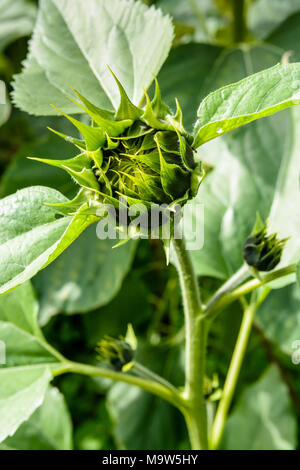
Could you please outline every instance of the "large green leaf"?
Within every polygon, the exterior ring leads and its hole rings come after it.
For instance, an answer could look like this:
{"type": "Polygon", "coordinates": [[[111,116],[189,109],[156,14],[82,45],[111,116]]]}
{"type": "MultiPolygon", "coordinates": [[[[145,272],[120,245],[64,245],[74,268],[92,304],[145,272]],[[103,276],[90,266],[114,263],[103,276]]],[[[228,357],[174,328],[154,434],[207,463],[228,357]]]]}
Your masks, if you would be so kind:
{"type": "MultiPolygon", "coordinates": [[[[269,43],[276,47],[278,51],[282,51],[282,53],[289,53],[289,60],[292,62],[300,60],[300,45],[298,39],[299,35],[300,19],[300,11],[286,19],[267,39],[268,43],[269,43]]],[[[298,5],[298,10],[300,10],[300,4],[297,1],[298,5]]]]}
{"type": "MultiPolygon", "coordinates": [[[[138,450],[177,449],[181,447],[182,443],[186,439],[185,430],[185,426],[182,417],[176,409],[161,399],[147,393],[136,387],[128,386],[127,384],[117,383],[110,390],[107,397],[107,406],[114,425],[114,435],[119,448],[123,449],[138,450]]],[[[150,368],[171,379],[174,383],[182,385],[182,358],[178,350],[173,349],[170,353],[168,357],[164,357],[164,351],[159,349],[157,350],[153,349],[143,350],[139,359],[141,363],[149,365],[150,368]]]]}
{"type": "Polygon", "coordinates": [[[276,344],[284,353],[290,356],[294,351],[293,346],[294,342],[300,339],[300,291],[298,285],[290,285],[280,289],[275,289],[271,291],[258,310],[255,317],[255,323],[263,332],[264,336],[271,342],[276,344]]]}
{"type": "Polygon", "coordinates": [[[202,101],[207,94],[233,82],[239,81],[248,75],[272,66],[281,59],[280,48],[278,51],[266,44],[251,47],[247,46],[243,46],[232,49],[228,49],[215,46],[191,43],[178,46],[172,50],[159,75],[159,82],[162,90],[163,96],[170,106],[174,106],[174,97],[177,97],[183,110],[183,115],[185,124],[191,131],[196,120],[198,103],[202,101]]]}
{"type": "Polygon", "coordinates": [[[27,0],[14,0],[13,2],[10,0],[0,0],[0,9],[1,13],[0,20],[0,51],[4,49],[9,43],[18,38],[24,36],[29,35],[32,31],[36,15],[36,6],[27,0]]]}
{"type": "Polygon", "coordinates": [[[215,142],[213,146],[209,145],[203,154],[209,160],[210,154],[217,156],[218,163],[215,168],[206,178],[200,188],[198,195],[191,205],[195,220],[186,220],[185,226],[187,231],[191,232],[192,228],[204,223],[204,245],[202,249],[190,252],[199,275],[207,275],[225,279],[242,265],[242,247],[254,224],[257,210],[264,219],[269,215],[276,189],[282,169],[289,165],[290,154],[287,149],[291,139],[291,132],[289,115],[281,114],[252,124],[233,133],[226,138],[215,142]],[[204,222],[197,210],[199,203],[204,204],[204,222]]]}
{"type": "Polygon", "coordinates": [[[247,14],[247,24],[256,37],[261,38],[265,38],[290,15],[300,10],[300,6],[298,0],[255,0],[257,1],[251,2],[247,14]]]}
{"type": "Polygon", "coordinates": [[[15,78],[14,100],[19,107],[33,114],[50,114],[55,112],[49,105],[54,103],[66,112],[78,112],[78,107],[66,99],[65,94],[72,94],[70,87],[74,87],[86,97],[101,107],[112,108],[111,102],[116,108],[119,102],[119,94],[117,86],[107,66],[111,67],[122,83],[131,99],[137,104],[143,96],[143,87],[148,88],[153,79],[153,74],[157,74],[169,51],[173,35],[173,29],[169,18],[162,15],[160,11],[129,0],[110,0],[109,4],[104,0],[41,0],[38,19],[24,71],[15,78]]]}
{"type": "Polygon", "coordinates": [[[150,320],[153,313],[149,300],[151,294],[146,285],[137,273],[131,272],[126,278],[118,295],[108,304],[95,311],[85,316],[83,320],[85,328],[87,341],[91,347],[95,347],[98,341],[106,335],[117,337],[125,333],[130,322],[133,326],[135,331],[150,320]]]}
{"type": "Polygon", "coordinates": [[[131,241],[120,247],[113,249],[117,240],[99,240],[96,233],[96,225],[88,229],[72,246],[53,263],[44,270],[39,273],[34,282],[40,301],[40,320],[44,325],[50,317],[60,312],[72,314],[89,311],[107,303],[114,297],[120,288],[123,280],[130,268],[136,245],[136,241],[131,241]]]}
{"type": "Polygon", "coordinates": [[[6,168],[0,182],[0,197],[4,197],[13,193],[22,188],[37,185],[46,186],[57,190],[67,197],[74,197],[77,189],[69,175],[59,169],[52,166],[48,166],[46,171],[43,163],[27,159],[28,156],[37,158],[41,156],[60,159],[75,156],[78,151],[75,147],[50,132],[39,137],[33,142],[24,146],[14,157],[6,168]]]}
{"type": "Polygon", "coordinates": [[[33,412],[42,404],[49,382],[52,376],[48,367],[44,366],[32,367],[34,366],[25,366],[20,368],[0,369],[0,441],[2,441],[8,436],[13,435],[19,426],[30,417],[33,412]]]}
{"type": "Polygon", "coordinates": [[[70,417],[63,395],[55,387],[48,387],[43,403],[34,413],[27,422],[23,423],[12,437],[7,438],[3,444],[9,447],[20,450],[72,450],[72,423],[70,417]]]}
{"type": "Polygon", "coordinates": [[[25,284],[0,298],[0,341],[5,350],[5,363],[0,368],[0,442],[8,436],[13,435],[20,425],[29,418],[42,403],[46,393],[48,385],[52,377],[51,369],[59,366],[60,356],[45,340],[37,324],[37,303],[32,289],[29,284],[25,284]]]}
{"type": "MultiPolygon", "coordinates": [[[[291,119],[289,111],[253,123],[202,147],[199,152],[201,157],[216,166],[201,185],[198,196],[192,204],[196,209],[199,202],[204,204],[204,246],[202,250],[196,250],[191,253],[199,275],[208,275],[224,279],[240,267],[242,260],[242,245],[253,227],[257,209],[263,218],[270,216],[271,230],[278,230],[281,237],[292,236],[284,251],[282,265],[297,261],[299,254],[298,206],[295,202],[299,196],[298,182],[299,166],[298,147],[298,132],[299,110],[294,108],[291,119]]],[[[267,47],[244,50],[244,59],[241,50],[223,55],[218,65],[209,76],[211,86],[215,87],[216,79],[219,83],[228,81],[229,69],[233,69],[236,76],[242,76],[262,68],[264,61],[268,59],[270,65],[279,58],[267,47]]],[[[195,223],[202,224],[201,214],[194,211],[195,223]]],[[[192,230],[191,220],[186,220],[187,233],[192,230]]]]}
{"type": "Polygon", "coordinates": [[[0,294],[4,293],[31,278],[41,269],[52,261],[73,242],[88,225],[98,219],[94,216],[86,216],[78,215],[71,217],[56,218],[54,209],[44,204],[65,202],[66,198],[56,191],[51,189],[37,186],[19,191],[15,194],[0,200],[0,257],[1,261],[0,278],[0,294]]]}
{"type": "Polygon", "coordinates": [[[223,50],[222,48],[214,46],[192,43],[181,45],[173,49],[161,70],[158,79],[163,94],[163,98],[169,106],[175,107],[175,97],[178,99],[183,110],[183,116],[185,125],[191,130],[195,122],[196,118],[197,105],[206,95],[206,89],[207,77],[223,50]]]}
{"type": "MultiPolygon", "coordinates": [[[[9,101],[7,99],[7,102],[5,104],[1,103],[1,92],[0,95],[0,126],[2,126],[8,119],[10,115],[11,110],[11,106],[9,101]]],[[[1,83],[0,81],[0,85],[1,87],[1,83]]]]}
{"type": "Polygon", "coordinates": [[[292,408],[291,400],[286,386],[281,380],[279,370],[273,365],[257,383],[251,386],[246,390],[236,406],[228,420],[223,441],[223,448],[230,450],[288,450],[295,449],[297,442],[297,420],[292,408]]]}
{"type": "Polygon", "coordinates": [[[38,316],[39,306],[31,285],[29,281],[27,281],[15,290],[0,297],[0,320],[3,321],[12,323],[23,330],[36,336],[40,337],[40,330],[38,324],[38,316]]]}
{"type": "Polygon", "coordinates": [[[204,143],[221,135],[257,119],[270,115],[281,110],[295,105],[300,104],[300,63],[294,64],[277,65],[271,68],[250,76],[236,83],[229,85],[209,94],[201,103],[198,110],[198,118],[195,128],[195,136],[194,145],[196,148],[204,143]]]}

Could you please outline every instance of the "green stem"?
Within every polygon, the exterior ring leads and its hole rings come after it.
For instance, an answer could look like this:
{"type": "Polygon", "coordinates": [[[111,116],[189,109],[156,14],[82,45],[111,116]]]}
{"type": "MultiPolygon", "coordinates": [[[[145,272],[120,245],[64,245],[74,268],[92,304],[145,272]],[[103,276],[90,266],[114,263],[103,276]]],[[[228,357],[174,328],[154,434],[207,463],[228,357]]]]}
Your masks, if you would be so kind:
{"type": "Polygon", "coordinates": [[[152,371],[141,364],[135,361],[134,360],[133,366],[131,370],[139,375],[144,378],[148,379],[153,382],[156,382],[162,385],[172,391],[176,394],[178,391],[175,386],[174,386],[169,382],[165,379],[152,371]]]}
{"type": "Polygon", "coordinates": [[[56,369],[52,370],[52,374],[56,377],[65,373],[76,373],[90,376],[107,378],[116,381],[120,381],[135,386],[137,386],[144,390],[162,398],[169,402],[179,409],[184,412],[185,408],[185,404],[183,399],[175,387],[167,387],[166,385],[129,374],[115,371],[108,369],[69,361],[65,361],[61,366],[56,369]]]}
{"type": "Polygon", "coordinates": [[[250,277],[251,273],[250,269],[248,265],[244,263],[238,271],[226,282],[225,282],[211,298],[208,303],[205,310],[205,315],[209,312],[223,296],[230,292],[239,285],[243,282],[249,277],[250,277]]]}
{"type": "Polygon", "coordinates": [[[238,379],[244,357],[253,323],[254,315],[256,310],[256,306],[250,305],[245,309],[238,337],[233,354],[223,390],[222,397],[220,401],[212,428],[210,445],[211,449],[218,449],[222,439],[226,420],[238,379]]]}
{"type": "Polygon", "coordinates": [[[243,284],[232,291],[227,293],[219,299],[213,307],[207,312],[205,311],[202,316],[207,319],[212,319],[216,317],[220,311],[222,311],[229,305],[241,297],[246,295],[263,286],[273,281],[278,279],[296,273],[296,265],[291,265],[286,267],[261,276],[261,280],[256,278],[249,281],[243,284]]]}
{"type": "Polygon", "coordinates": [[[234,22],[233,39],[235,43],[238,43],[243,41],[245,36],[246,31],[245,16],[245,4],[244,0],[233,0],[233,10],[234,22]]]}
{"type": "Polygon", "coordinates": [[[177,267],[179,275],[184,305],[186,341],[185,366],[186,379],[184,397],[188,406],[183,414],[184,414],[190,438],[192,449],[197,450],[208,449],[206,405],[204,395],[205,363],[208,327],[207,322],[201,319],[202,308],[197,280],[189,253],[186,249],[183,240],[173,240],[173,243],[177,258],[177,267]]]}
{"type": "Polygon", "coordinates": [[[256,300],[253,299],[249,306],[245,301],[245,307],[243,316],[238,336],[225,382],[221,399],[217,411],[212,428],[210,442],[210,449],[219,449],[223,435],[228,412],[230,408],[240,372],[245,355],[249,339],[253,324],[255,313],[268,294],[270,289],[265,287],[256,300]]]}

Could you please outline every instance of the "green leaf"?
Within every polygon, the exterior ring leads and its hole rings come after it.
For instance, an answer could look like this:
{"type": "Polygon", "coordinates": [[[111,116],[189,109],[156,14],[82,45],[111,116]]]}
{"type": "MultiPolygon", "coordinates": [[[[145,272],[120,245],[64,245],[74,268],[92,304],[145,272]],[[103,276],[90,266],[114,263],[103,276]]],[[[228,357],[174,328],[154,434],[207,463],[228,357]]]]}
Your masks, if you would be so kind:
{"type": "Polygon", "coordinates": [[[106,304],[117,294],[131,265],[135,251],[136,242],[131,241],[120,247],[113,249],[116,240],[99,240],[96,233],[96,225],[88,229],[66,252],[37,276],[33,281],[40,300],[40,321],[44,324],[54,315],[61,312],[70,314],[86,312],[106,304]]]}
{"type": "MultiPolygon", "coordinates": [[[[127,384],[117,383],[110,390],[107,397],[107,402],[108,410],[114,425],[114,436],[121,449],[137,450],[178,449],[186,437],[184,424],[182,418],[177,410],[164,401],[147,393],[136,387],[128,386],[127,384]]],[[[150,368],[162,373],[163,372],[164,364],[169,374],[180,374],[181,370],[181,362],[182,358],[176,350],[172,350],[166,364],[164,359],[162,350],[156,350],[153,348],[141,353],[142,357],[139,361],[144,364],[148,363],[150,368]]],[[[180,381],[184,378],[181,376],[180,381]]]]}
{"type": "Polygon", "coordinates": [[[47,343],[37,323],[38,306],[32,289],[29,282],[0,298],[0,340],[5,350],[5,364],[0,366],[0,442],[8,436],[12,436],[22,423],[28,419],[43,402],[49,382],[52,378],[51,369],[59,366],[61,356],[52,348],[47,343]]]}
{"type": "Polygon", "coordinates": [[[38,325],[38,318],[39,306],[30,282],[28,281],[21,285],[15,290],[0,297],[0,320],[13,323],[14,325],[27,332],[36,336],[40,336],[40,329],[38,325]]]}
{"type": "Polygon", "coordinates": [[[204,143],[252,121],[269,115],[289,107],[300,104],[300,64],[293,64],[277,65],[271,68],[250,76],[236,83],[229,85],[209,94],[201,103],[197,113],[198,117],[195,127],[195,138],[193,146],[197,148],[204,143]]]}
{"type": "MultiPolygon", "coordinates": [[[[191,228],[203,223],[201,212],[195,212],[199,203],[204,205],[204,248],[190,252],[198,274],[225,279],[242,265],[242,246],[252,229],[257,210],[265,220],[270,215],[270,232],[279,232],[279,238],[291,237],[284,250],[281,267],[298,261],[300,248],[298,223],[300,219],[295,201],[299,198],[298,175],[300,171],[298,151],[299,115],[298,109],[294,108],[291,114],[289,111],[253,123],[201,147],[201,159],[215,166],[214,170],[209,173],[201,185],[196,199],[192,202],[188,212],[192,212],[194,219],[186,219],[187,237],[195,229],[191,228]]],[[[210,77],[214,86],[214,73],[223,83],[228,77],[228,69],[234,68],[236,74],[242,75],[248,73],[244,66],[237,67],[241,62],[237,60],[241,52],[235,52],[227,55],[210,77]]],[[[267,48],[253,48],[248,51],[244,58],[251,70],[260,69],[267,55],[267,48]]],[[[294,280],[294,276],[290,276],[282,280],[272,283],[272,287],[278,287],[294,280]]],[[[272,56],[270,50],[268,59],[271,63],[272,56]]],[[[275,54],[273,61],[278,60],[275,54]]]]}
{"type": "Polygon", "coordinates": [[[281,351],[290,357],[295,350],[293,346],[295,341],[299,340],[300,336],[300,291],[298,285],[290,285],[280,289],[276,289],[272,290],[257,311],[255,318],[256,325],[262,330],[265,337],[272,343],[277,345],[281,351]]]}
{"type": "MultiPolygon", "coordinates": [[[[75,156],[79,150],[47,130],[47,133],[40,136],[32,143],[23,147],[14,157],[5,169],[4,173],[1,178],[0,185],[0,196],[4,197],[13,193],[22,188],[37,185],[46,186],[57,190],[68,197],[73,197],[77,189],[69,175],[65,172],[53,167],[48,167],[46,172],[44,164],[30,160],[25,157],[39,157],[42,155],[48,157],[55,155],[56,158],[64,159],[66,155],[75,156]]],[[[59,118],[50,118],[54,120],[59,118]]]]}
{"type": "MultiPolygon", "coordinates": [[[[300,11],[291,16],[286,19],[267,39],[268,43],[270,43],[274,48],[274,46],[283,54],[288,52],[289,62],[295,62],[300,60],[300,46],[298,40],[297,40],[299,32],[300,18],[300,11]]],[[[298,3],[298,10],[300,10],[300,7],[298,3]]]]}
{"type": "Polygon", "coordinates": [[[18,368],[4,369],[0,368],[0,442],[9,436],[13,435],[20,425],[29,418],[36,409],[42,404],[47,388],[52,376],[47,366],[25,366],[18,368]]]}
{"type": "Polygon", "coordinates": [[[30,34],[34,25],[36,14],[36,7],[29,0],[15,0],[12,2],[9,0],[0,0],[0,9],[1,13],[0,24],[0,51],[4,49],[9,43],[19,38],[30,34]]]}
{"type": "MultiPolygon", "coordinates": [[[[7,99],[7,101],[4,105],[1,101],[1,89],[0,91],[0,126],[2,126],[9,118],[11,111],[11,106],[9,101],[7,99]]],[[[0,83],[0,88],[1,86],[1,81],[0,83]]]]}
{"type": "Polygon", "coordinates": [[[7,438],[3,444],[15,449],[22,450],[72,450],[72,422],[63,395],[59,392],[57,388],[52,387],[48,387],[43,403],[25,423],[21,425],[15,434],[11,437],[7,438]]]}
{"type": "Polygon", "coordinates": [[[251,2],[247,14],[248,19],[246,24],[256,37],[261,39],[265,38],[288,17],[300,9],[299,2],[296,0],[285,0],[284,2],[281,0],[272,0],[271,2],[268,0],[256,0],[255,2],[251,2]]]}
{"type": "Polygon", "coordinates": [[[65,202],[66,198],[56,191],[42,187],[33,187],[25,189],[5,198],[0,201],[0,256],[1,260],[0,279],[0,294],[8,291],[34,276],[38,271],[50,263],[75,240],[86,227],[98,219],[94,216],[84,216],[79,214],[72,217],[55,218],[55,210],[44,204],[65,202]]]}
{"type": "Polygon", "coordinates": [[[65,112],[73,113],[78,112],[77,106],[67,102],[65,95],[73,94],[69,87],[74,88],[100,108],[111,109],[112,103],[117,110],[120,100],[117,86],[107,66],[110,65],[134,104],[138,104],[142,97],[143,87],[148,88],[153,79],[153,74],[157,74],[169,51],[173,35],[173,29],[169,18],[162,15],[160,11],[135,2],[124,0],[111,0],[108,9],[105,0],[88,0],[88,4],[79,0],[41,0],[38,19],[24,71],[15,78],[14,100],[20,108],[34,114],[52,114],[56,112],[48,107],[52,102],[65,112]]]}
{"type": "Polygon", "coordinates": [[[118,337],[125,334],[126,326],[131,322],[135,330],[139,329],[146,321],[150,321],[153,312],[149,300],[151,293],[145,283],[134,270],[125,279],[119,293],[111,302],[106,305],[101,306],[97,311],[91,312],[83,318],[85,333],[86,331],[86,339],[91,347],[95,348],[98,341],[106,335],[113,337],[118,337]]]}
{"type": "Polygon", "coordinates": [[[271,366],[268,370],[257,383],[247,388],[237,404],[227,422],[223,443],[223,448],[233,450],[291,450],[296,448],[297,444],[297,420],[292,408],[291,400],[286,386],[281,380],[279,371],[275,366],[271,366]]]}
{"type": "MultiPolygon", "coordinates": [[[[242,247],[246,239],[252,230],[258,210],[264,220],[268,217],[274,200],[276,187],[280,193],[279,184],[282,180],[280,176],[283,168],[293,168],[290,160],[291,156],[288,150],[291,139],[291,123],[289,115],[279,114],[270,118],[258,121],[210,144],[202,154],[205,160],[212,156],[217,156],[218,163],[212,172],[208,174],[201,185],[197,196],[189,206],[185,222],[186,234],[189,239],[195,228],[204,223],[204,248],[190,252],[199,275],[206,275],[225,279],[235,272],[243,263],[242,247]],[[204,205],[204,222],[198,208],[200,203],[204,205]]],[[[285,251],[289,249],[290,240],[286,246],[285,251]]]]}
{"type": "Polygon", "coordinates": [[[210,83],[208,75],[212,70],[216,63],[223,49],[220,47],[192,43],[179,46],[171,50],[170,54],[162,68],[159,74],[158,79],[162,92],[163,99],[170,107],[174,108],[175,104],[174,98],[177,97],[183,110],[184,125],[191,131],[195,122],[198,103],[205,97],[207,89],[206,84],[206,77],[210,83]]]}

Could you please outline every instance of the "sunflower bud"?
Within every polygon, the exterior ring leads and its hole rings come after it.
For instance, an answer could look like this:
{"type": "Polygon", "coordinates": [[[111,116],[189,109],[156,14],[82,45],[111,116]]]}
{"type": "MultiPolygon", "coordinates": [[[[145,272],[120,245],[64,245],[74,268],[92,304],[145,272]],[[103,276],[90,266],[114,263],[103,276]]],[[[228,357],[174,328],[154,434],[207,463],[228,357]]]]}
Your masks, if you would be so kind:
{"type": "MultiPolygon", "coordinates": [[[[120,104],[115,113],[98,108],[79,93],[74,90],[81,102],[74,102],[87,113],[91,120],[91,125],[85,124],[63,113],[72,123],[82,135],[82,140],[55,132],[60,136],[72,143],[79,149],[79,155],[68,160],[35,159],[66,170],[82,188],[81,193],[69,204],[70,214],[82,209],[83,199],[90,210],[95,210],[96,204],[109,204],[118,210],[120,198],[126,201],[127,206],[142,204],[148,208],[150,204],[159,206],[163,204],[172,213],[174,206],[184,204],[197,194],[199,185],[204,175],[201,164],[196,162],[191,144],[193,138],[184,130],[181,108],[176,100],[177,109],[174,115],[162,100],[157,80],[154,98],[152,102],[145,90],[144,107],[137,107],[130,100],[118,79],[113,75],[120,91],[120,104]]],[[[68,205],[55,206],[66,214],[68,210],[68,205]]]]}
{"type": "Polygon", "coordinates": [[[248,265],[259,271],[271,271],[279,264],[284,246],[287,240],[287,239],[278,240],[276,233],[267,236],[267,223],[264,224],[258,214],[257,215],[256,223],[251,234],[247,239],[243,247],[243,256],[248,265]]]}
{"type": "Polygon", "coordinates": [[[122,371],[123,367],[132,362],[134,355],[134,351],[129,343],[122,339],[115,339],[111,337],[107,336],[98,343],[96,350],[98,353],[98,359],[101,361],[106,363],[112,367],[115,371],[122,371]]]}

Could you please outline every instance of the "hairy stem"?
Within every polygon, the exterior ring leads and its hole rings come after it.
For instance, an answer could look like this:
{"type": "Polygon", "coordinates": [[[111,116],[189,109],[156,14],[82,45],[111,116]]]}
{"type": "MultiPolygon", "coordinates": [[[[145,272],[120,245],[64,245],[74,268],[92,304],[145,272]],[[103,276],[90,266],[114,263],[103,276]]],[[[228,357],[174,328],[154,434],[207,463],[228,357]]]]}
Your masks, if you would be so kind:
{"type": "Polygon", "coordinates": [[[170,386],[150,380],[139,377],[126,373],[118,372],[108,369],[70,361],[66,361],[52,371],[53,376],[58,376],[67,373],[75,373],[95,377],[101,377],[110,379],[116,381],[120,381],[140,388],[164,399],[172,404],[183,412],[185,406],[184,401],[179,392],[175,387],[170,386]]]}
{"type": "Polygon", "coordinates": [[[144,378],[160,384],[172,391],[176,394],[178,391],[175,386],[172,385],[172,384],[162,377],[158,375],[138,362],[134,361],[133,366],[131,370],[136,373],[140,376],[144,378]]]}
{"type": "Polygon", "coordinates": [[[247,264],[243,264],[241,268],[226,282],[222,285],[209,301],[207,305],[205,311],[206,315],[217,303],[224,295],[230,292],[239,285],[247,279],[252,274],[247,264]]]}
{"type": "Polygon", "coordinates": [[[275,280],[296,273],[296,265],[291,265],[286,267],[261,276],[261,280],[256,278],[246,282],[232,291],[227,293],[219,298],[215,305],[207,312],[203,312],[203,317],[209,319],[215,318],[218,314],[220,312],[233,302],[238,299],[271,282],[275,280]]]}
{"type": "Polygon", "coordinates": [[[177,258],[177,263],[184,306],[185,320],[186,347],[185,360],[185,371],[186,377],[184,397],[187,403],[187,407],[184,413],[191,443],[192,449],[197,450],[208,449],[206,405],[204,395],[205,362],[206,352],[206,344],[208,329],[207,321],[201,319],[202,308],[197,280],[189,254],[185,247],[183,240],[173,240],[173,243],[177,258]]]}

